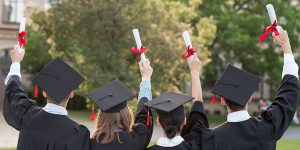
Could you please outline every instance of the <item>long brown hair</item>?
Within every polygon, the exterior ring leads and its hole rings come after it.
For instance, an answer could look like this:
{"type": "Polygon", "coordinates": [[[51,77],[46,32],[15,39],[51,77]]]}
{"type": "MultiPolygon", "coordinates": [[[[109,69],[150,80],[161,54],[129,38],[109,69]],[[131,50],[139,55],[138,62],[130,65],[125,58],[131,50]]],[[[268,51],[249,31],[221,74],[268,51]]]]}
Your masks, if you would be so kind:
{"type": "Polygon", "coordinates": [[[107,113],[100,110],[97,116],[96,123],[96,131],[92,134],[92,139],[96,140],[98,143],[105,144],[109,143],[116,139],[117,139],[119,143],[122,143],[121,139],[120,141],[119,132],[115,130],[117,129],[117,130],[121,127],[123,131],[127,132],[131,132],[134,121],[133,118],[134,120],[133,114],[129,106],[127,106],[119,112],[115,113],[107,113]]]}

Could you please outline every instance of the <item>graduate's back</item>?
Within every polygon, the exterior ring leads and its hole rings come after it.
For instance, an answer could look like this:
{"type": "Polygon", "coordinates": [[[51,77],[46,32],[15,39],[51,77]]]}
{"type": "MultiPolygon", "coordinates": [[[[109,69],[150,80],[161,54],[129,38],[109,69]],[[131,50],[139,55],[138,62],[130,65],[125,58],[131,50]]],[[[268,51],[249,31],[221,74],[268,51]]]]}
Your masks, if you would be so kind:
{"type": "Polygon", "coordinates": [[[4,109],[3,113],[7,123],[16,129],[20,131],[17,150],[22,150],[83,150],[88,149],[89,136],[90,134],[88,130],[83,126],[79,125],[65,115],[61,115],[51,114],[45,111],[40,107],[37,106],[35,101],[28,98],[24,90],[22,89],[20,79],[18,76],[12,76],[9,81],[6,88],[6,92],[4,104],[4,109]]]}
{"type": "Polygon", "coordinates": [[[18,143],[18,149],[44,150],[77,150],[75,149],[82,150],[87,150],[89,145],[89,132],[87,128],[83,126],[78,124],[66,116],[62,115],[49,114],[42,109],[37,112],[28,124],[20,131],[20,135],[18,143]]]}
{"type": "Polygon", "coordinates": [[[247,98],[251,97],[254,89],[249,89],[249,87],[256,87],[257,84],[252,83],[250,79],[254,76],[242,70],[235,69],[231,69],[223,74],[213,89],[213,92],[224,98],[227,104],[227,108],[230,112],[227,117],[227,122],[211,130],[207,129],[203,130],[202,141],[203,149],[218,150],[276,150],[276,143],[283,135],[289,126],[297,109],[299,88],[298,81],[298,72],[299,68],[294,59],[291,49],[288,37],[287,32],[280,27],[277,28],[280,30],[280,35],[274,37],[275,41],[282,46],[284,54],[284,64],[282,74],[282,80],[273,102],[271,106],[261,113],[259,117],[255,118],[250,116],[247,110],[247,103],[251,102],[247,98]],[[245,76],[244,79],[240,77],[245,76]]]}

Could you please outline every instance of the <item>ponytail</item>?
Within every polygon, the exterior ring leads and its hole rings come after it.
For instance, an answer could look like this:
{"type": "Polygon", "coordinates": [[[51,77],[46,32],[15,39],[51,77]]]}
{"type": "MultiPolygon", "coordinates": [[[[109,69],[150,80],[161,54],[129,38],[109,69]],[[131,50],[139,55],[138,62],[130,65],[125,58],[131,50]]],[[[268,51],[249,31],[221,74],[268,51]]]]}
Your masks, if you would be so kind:
{"type": "Polygon", "coordinates": [[[165,126],[165,130],[164,128],[166,134],[169,139],[171,139],[175,137],[178,132],[180,132],[180,125],[179,127],[174,125],[170,125],[166,127],[165,126]]]}

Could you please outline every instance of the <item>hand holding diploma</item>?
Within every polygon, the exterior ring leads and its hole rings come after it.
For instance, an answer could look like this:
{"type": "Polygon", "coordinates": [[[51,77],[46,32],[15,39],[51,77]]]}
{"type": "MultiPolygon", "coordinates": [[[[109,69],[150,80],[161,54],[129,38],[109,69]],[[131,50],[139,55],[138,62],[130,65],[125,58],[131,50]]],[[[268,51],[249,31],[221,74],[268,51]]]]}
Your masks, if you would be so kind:
{"type": "Polygon", "coordinates": [[[142,44],[138,29],[133,29],[135,30],[132,30],[135,40],[137,47],[135,48],[136,47],[132,47],[131,52],[134,53],[138,54],[139,55],[139,59],[141,59],[143,63],[145,62],[146,58],[144,52],[146,51],[146,47],[143,47],[142,44]]]}
{"type": "Polygon", "coordinates": [[[195,51],[192,47],[192,45],[188,31],[184,31],[183,33],[183,37],[185,42],[186,48],[186,54],[181,56],[183,57],[181,58],[189,58],[191,62],[193,60],[195,51]]]}
{"type": "Polygon", "coordinates": [[[277,21],[276,14],[274,8],[272,4],[269,4],[266,6],[270,19],[272,25],[267,27],[266,31],[260,36],[259,41],[260,42],[261,42],[266,38],[269,33],[269,32],[273,31],[273,32],[276,36],[279,35],[279,32],[277,28],[278,23],[277,21]]]}
{"type": "Polygon", "coordinates": [[[23,45],[26,45],[27,43],[26,39],[25,41],[25,37],[27,33],[25,30],[26,20],[26,19],[25,17],[22,17],[20,23],[18,38],[18,44],[19,48],[18,46],[19,51],[23,50],[23,45]]]}

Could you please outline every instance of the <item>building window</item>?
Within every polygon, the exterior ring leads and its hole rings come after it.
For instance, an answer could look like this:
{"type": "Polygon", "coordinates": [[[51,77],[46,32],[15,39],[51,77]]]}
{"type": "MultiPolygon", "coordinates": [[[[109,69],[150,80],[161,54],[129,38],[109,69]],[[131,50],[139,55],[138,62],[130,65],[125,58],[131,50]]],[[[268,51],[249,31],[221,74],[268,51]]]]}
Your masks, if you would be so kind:
{"type": "Polygon", "coordinates": [[[2,22],[5,23],[18,23],[20,18],[23,16],[23,0],[3,0],[3,13],[2,11],[3,17],[2,22]]]}

